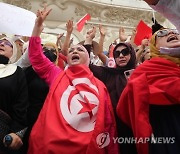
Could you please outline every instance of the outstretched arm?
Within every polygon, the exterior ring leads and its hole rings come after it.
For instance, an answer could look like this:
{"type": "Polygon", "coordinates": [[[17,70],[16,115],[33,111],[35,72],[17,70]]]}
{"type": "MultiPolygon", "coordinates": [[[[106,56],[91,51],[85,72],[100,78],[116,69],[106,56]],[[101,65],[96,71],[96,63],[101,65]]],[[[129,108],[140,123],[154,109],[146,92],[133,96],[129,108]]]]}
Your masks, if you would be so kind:
{"type": "Polygon", "coordinates": [[[64,33],[60,33],[62,34],[58,34],[56,42],[57,47],[61,47],[59,48],[62,49],[62,45],[61,38],[63,37],[64,33]]]}
{"type": "Polygon", "coordinates": [[[62,70],[54,65],[43,53],[41,45],[41,41],[40,37],[39,37],[43,29],[43,23],[47,15],[50,13],[51,9],[47,10],[46,7],[42,10],[43,11],[38,10],[37,15],[37,17],[33,31],[32,36],[30,39],[29,44],[29,58],[32,65],[34,69],[40,77],[44,79],[47,83],[48,85],[52,85],[51,84],[57,76],[62,70]]]}
{"type": "Polygon", "coordinates": [[[67,31],[64,43],[62,47],[62,52],[66,57],[68,53],[69,43],[70,45],[70,39],[73,29],[73,21],[69,20],[66,25],[67,31]]]}
{"type": "Polygon", "coordinates": [[[99,50],[97,54],[99,58],[100,58],[104,65],[106,65],[106,62],[108,58],[102,53],[103,51],[103,45],[106,33],[106,29],[103,28],[102,25],[99,25],[100,36],[99,45],[99,50]]]}
{"type": "Polygon", "coordinates": [[[119,30],[119,38],[121,42],[125,42],[126,41],[128,37],[125,33],[125,31],[123,27],[120,27],[119,30]]]}
{"type": "Polygon", "coordinates": [[[137,32],[135,28],[134,30],[133,28],[131,37],[130,40],[129,44],[130,43],[135,49],[137,47],[135,43],[134,44],[135,37],[137,32]]]}
{"type": "Polygon", "coordinates": [[[42,10],[38,10],[36,16],[37,14],[37,16],[34,27],[32,34],[32,36],[40,36],[41,33],[43,29],[43,23],[48,15],[51,11],[53,9],[47,9],[45,6],[44,9],[41,11],[42,10]]]}
{"type": "Polygon", "coordinates": [[[93,29],[88,30],[87,35],[86,33],[86,38],[84,44],[84,45],[91,44],[92,44],[94,38],[96,34],[96,27],[91,28],[93,29]]]}

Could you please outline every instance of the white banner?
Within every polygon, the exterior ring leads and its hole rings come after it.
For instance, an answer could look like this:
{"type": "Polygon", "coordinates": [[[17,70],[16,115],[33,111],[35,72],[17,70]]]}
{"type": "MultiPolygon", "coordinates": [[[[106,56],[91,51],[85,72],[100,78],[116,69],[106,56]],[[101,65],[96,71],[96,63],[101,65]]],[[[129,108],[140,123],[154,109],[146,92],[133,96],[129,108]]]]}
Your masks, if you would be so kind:
{"type": "Polygon", "coordinates": [[[0,2],[0,33],[14,34],[18,35],[27,36],[31,36],[35,21],[36,17],[36,16],[34,13],[19,7],[13,6],[15,5],[11,5],[4,3],[0,2]]]}

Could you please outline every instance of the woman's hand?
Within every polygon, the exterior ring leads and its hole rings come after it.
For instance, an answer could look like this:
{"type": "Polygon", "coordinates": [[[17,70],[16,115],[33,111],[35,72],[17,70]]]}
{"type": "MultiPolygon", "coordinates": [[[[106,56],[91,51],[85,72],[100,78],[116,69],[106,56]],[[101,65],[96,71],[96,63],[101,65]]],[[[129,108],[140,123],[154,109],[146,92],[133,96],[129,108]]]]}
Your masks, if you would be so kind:
{"type": "Polygon", "coordinates": [[[106,29],[101,26],[103,25],[99,25],[99,29],[100,33],[101,36],[105,36],[107,31],[106,29]]]}
{"type": "Polygon", "coordinates": [[[73,30],[73,22],[74,21],[70,20],[66,23],[67,33],[71,35],[73,30]]]}
{"type": "Polygon", "coordinates": [[[44,10],[38,10],[36,14],[37,16],[35,23],[34,30],[33,28],[32,36],[40,36],[41,33],[43,29],[43,23],[48,15],[51,11],[53,9],[47,9],[46,6],[42,9],[44,10]]]}
{"type": "Polygon", "coordinates": [[[123,27],[120,27],[119,30],[119,38],[121,42],[125,42],[126,41],[128,37],[125,33],[125,31],[123,27]]]}
{"type": "Polygon", "coordinates": [[[96,27],[93,27],[93,28],[87,31],[86,38],[84,44],[84,45],[88,44],[92,44],[94,38],[96,34],[96,27]]]}
{"type": "Polygon", "coordinates": [[[48,15],[51,11],[53,9],[47,9],[46,6],[42,9],[44,10],[38,10],[36,15],[37,15],[36,21],[36,25],[39,26],[41,26],[48,15]]]}
{"type": "Polygon", "coordinates": [[[93,39],[94,39],[94,38],[96,34],[96,27],[93,26],[93,28],[89,30],[88,31],[86,35],[86,39],[90,39],[88,38],[93,39]]]}
{"type": "Polygon", "coordinates": [[[64,35],[64,33],[61,33],[57,35],[57,40],[60,40],[64,35]]]}

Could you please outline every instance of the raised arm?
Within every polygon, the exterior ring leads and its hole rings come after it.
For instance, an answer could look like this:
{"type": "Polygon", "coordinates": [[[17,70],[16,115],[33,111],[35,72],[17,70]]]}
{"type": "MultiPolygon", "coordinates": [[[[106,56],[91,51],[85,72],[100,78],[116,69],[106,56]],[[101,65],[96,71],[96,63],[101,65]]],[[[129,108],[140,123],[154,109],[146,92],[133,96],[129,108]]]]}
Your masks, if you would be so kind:
{"type": "Polygon", "coordinates": [[[39,37],[43,29],[43,23],[48,15],[51,11],[53,9],[48,9],[45,7],[44,6],[43,10],[38,10],[36,16],[37,14],[37,16],[33,30],[32,35],[32,37],[35,36],[37,37],[38,35],[39,37]]]}
{"type": "Polygon", "coordinates": [[[137,47],[135,43],[134,42],[135,37],[137,32],[135,27],[132,31],[132,34],[129,42],[135,49],[137,47]]]}
{"type": "Polygon", "coordinates": [[[62,49],[62,45],[61,38],[63,37],[64,33],[60,33],[62,34],[58,34],[56,42],[57,47],[61,47],[59,48],[62,49]]]}
{"type": "Polygon", "coordinates": [[[87,35],[86,33],[86,38],[84,44],[84,45],[91,44],[91,46],[96,33],[96,27],[91,28],[93,29],[88,30],[87,35]]]}
{"type": "Polygon", "coordinates": [[[106,33],[107,32],[106,29],[103,28],[102,25],[99,25],[100,36],[99,45],[99,50],[97,54],[100,59],[103,63],[105,66],[108,58],[109,57],[105,57],[107,56],[103,54],[103,45],[106,33]]]}
{"type": "Polygon", "coordinates": [[[66,57],[68,52],[70,42],[70,38],[73,30],[73,21],[69,20],[66,25],[67,31],[65,38],[64,44],[63,44],[62,48],[62,52],[66,57]]]}
{"type": "Polygon", "coordinates": [[[119,30],[119,38],[121,42],[125,42],[126,41],[128,37],[125,33],[125,31],[123,27],[120,27],[119,30]]]}
{"type": "Polygon", "coordinates": [[[37,17],[34,28],[32,33],[32,37],[30,38],[29,45],[29,58],[32,65],[34,69],[40,77],[44,79],[47,83],[48,85],[52,85],[51,84],[57,76],[62,70],[59,68],[47,58],[46,57],[43,53],[41,45],[41,41],[40,37],[39,37],[43,29],[43,23],[47,15],[50,13],[51,9],[47,9],[45,7],[42,11],[38,10],[37,13],[37,17]]]}

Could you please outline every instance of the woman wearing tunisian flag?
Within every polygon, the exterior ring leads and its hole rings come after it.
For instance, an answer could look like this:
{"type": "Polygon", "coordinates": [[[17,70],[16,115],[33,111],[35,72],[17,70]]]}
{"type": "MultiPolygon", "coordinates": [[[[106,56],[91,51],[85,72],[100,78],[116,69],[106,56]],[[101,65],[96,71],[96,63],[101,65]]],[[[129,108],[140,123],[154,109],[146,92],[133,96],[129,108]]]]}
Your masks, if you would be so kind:
{"type": "Polygon", "coordinates": [[[89,54],[85,47],[81,45],[76,45],[71,48],[67,56],[67,59],[69,67],[64,71],[59,68],[49,61],[42,53],[40,34],[43,28],[43,22],[51,10],[44,9],[37,12],[37,18],[29,44],[29,55],[30,61],[34,69],[38,74],[42,78],[47,82],[50,87],[49,92],[42,109],[30,135],[28,154],[36,154],[40,153],[47,154],[52,153],[61,154],[59,153],[67,154],[71,153],[76,154],[87,154],[96,153],[100,154],[109,153],[118,153],[117,146],[113,141],[113,139],[116,135],[115,127],[116,127],[110,99],[107,90],[101,81],[95,78],[88,67],[89,63],[89,54]]]}

